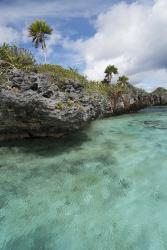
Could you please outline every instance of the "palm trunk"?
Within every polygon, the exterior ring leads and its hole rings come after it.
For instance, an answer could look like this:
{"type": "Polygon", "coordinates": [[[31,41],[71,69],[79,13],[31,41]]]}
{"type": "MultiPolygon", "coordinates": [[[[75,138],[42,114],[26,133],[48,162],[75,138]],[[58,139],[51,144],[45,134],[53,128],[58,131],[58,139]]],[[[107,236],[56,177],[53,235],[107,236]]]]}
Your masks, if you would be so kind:
{"type": "Polygon", "coordinates": [[[45,49],[43,49],[44,60],[44,64],[47,64],[47,50],[45,49]]]}
{"type": "Polygon", "coordinates": [[[108,80],[111,85],[112,75],[113,74],[109,74],[108,79],[108,80]]]}
{"type": "Polygon", "coordinates": [[[47,61],[47,50],[45,40],[44,34],[42,34],[42,48],[44,56],[44,62],[46,65],[47,61]]]}

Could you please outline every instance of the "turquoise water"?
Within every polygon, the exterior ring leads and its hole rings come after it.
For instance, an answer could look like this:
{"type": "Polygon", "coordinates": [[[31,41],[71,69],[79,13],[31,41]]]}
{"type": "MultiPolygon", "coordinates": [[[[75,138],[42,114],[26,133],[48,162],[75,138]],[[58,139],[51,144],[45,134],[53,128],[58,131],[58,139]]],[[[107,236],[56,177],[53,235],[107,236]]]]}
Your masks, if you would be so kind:
{"type": "Polygon", "coordinates": [[[0,144],[0,249],[7,250],[163,250],[167,249],[167,115],[167,108],[151,108],[136,114],[120,116],[93,122],[90,127],[59,142],[52,139],[44,139],[26,140],[0,144]]]}

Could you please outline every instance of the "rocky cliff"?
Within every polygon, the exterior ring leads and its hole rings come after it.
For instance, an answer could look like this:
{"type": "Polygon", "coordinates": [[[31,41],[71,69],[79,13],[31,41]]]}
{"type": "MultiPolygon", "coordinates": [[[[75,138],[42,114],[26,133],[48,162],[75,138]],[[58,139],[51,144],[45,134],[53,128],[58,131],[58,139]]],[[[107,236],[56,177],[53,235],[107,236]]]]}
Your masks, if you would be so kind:
{"type": "Polygon", "coordinates": [[[66,79],[64,84],[61,88],[51,83],[47,75],[48,74],[25,73],[17,69],[10,69],[7,71],[8,77],[8,82],[0,85],[0,140],[18,138],[51,136],[52,137],[59,137],[65,134],[83,127],[87,125],[92,120],[96,118],[104,117],[127,112],[133,112],[149,105],[160,104],[160,98],[155,96],[143,94],[140,95],[136,93],[123,95],[118,98],[116,102],[112,99],[110,95],[104,95],[94,92],[89,93],[85,89],[82,84],[78,81],[66,79]]]}

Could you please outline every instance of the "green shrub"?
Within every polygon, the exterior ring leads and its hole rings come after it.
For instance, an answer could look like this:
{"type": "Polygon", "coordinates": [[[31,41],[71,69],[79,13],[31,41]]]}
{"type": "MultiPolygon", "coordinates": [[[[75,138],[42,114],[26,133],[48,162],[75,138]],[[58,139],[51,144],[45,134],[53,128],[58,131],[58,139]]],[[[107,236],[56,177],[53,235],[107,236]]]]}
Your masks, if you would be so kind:
{"type": "Polygon", "coordinates": [[[74,105],[74,101],[69,99],[67,101],[67,105],[68,107],[72,107],[74,105]]]}
{"type": "Polygon", "coordinates": [[[111,85],[100,82],[92,81],[88,81],[84,84],[86,85],[84,86],[86,90],[90,93],[96,93],[104,95],[108,95],[110,93],[111,89],[111,85]]]}
{"type": "Polygon", "coordinates": [[[81,75],[78,71],[77,69],[73,68],[66,69],[59,65],[43,64],[45,65],[38,65],[37,68],[37,72],[40,73],[44,73],[48,74],[51,83],[54,84],[58,85],[59,87],[63,87],[65,84],[65,80],[68,79],[79,81],[82,86],[84,87],[87,92],[92,93],[92,92],[99,93],[103,95],[108,95],[110,90],[111,90],[111,86],[109,84],[105,84],[101,82],[91,81],[87,80],[86,76],[81,75]]]}
{"type": "Polygon", "coordinates": [[[0,47],[0,60],[2,60],[19,69],[23,69],[27,70],[30,69],[35,66],[36,63],[34,58],[30,51],[22,48],[19,48],[15,45],[13,45],[11,46],[5,43],[0,47]]]}
{"type": "Polygon", "coordinates": [[[55,109],[62,110],[63,110],[65,106],[63,102],[60,102],[55,105],[55,109]]]}
{"type": "Polygon", "coordinates": [[[61,86],[65,84],[65,80],[68,79],[79,81],[82,85],[83,84],[87,81],[86,77],[81,75],[78,71],[77,69],[73,69],[71,68],[67,69],[62,67],[63,66],[58,65],[46,64],[42,65],[38,65],[37,68],[37,72],[40,73],[47,73],[49,75],[51,82],[51,83],[56,84],[61,86]]]}

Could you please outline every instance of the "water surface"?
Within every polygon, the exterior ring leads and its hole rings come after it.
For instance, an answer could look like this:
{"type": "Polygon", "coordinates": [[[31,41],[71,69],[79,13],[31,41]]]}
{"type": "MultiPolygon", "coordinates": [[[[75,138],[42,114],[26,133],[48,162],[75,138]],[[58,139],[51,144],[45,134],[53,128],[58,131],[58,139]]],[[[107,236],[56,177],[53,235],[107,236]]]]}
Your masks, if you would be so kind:
{"type": "Polygon", "coordinates": [[[17,141],[0,144],[0,249],[5,250],[163,250],[167,249],[167,115],[167,108],[151,108],[136,114],[119,116],[93,122],[90,127],[58,142],[52,139],[41,139],[17,141]]]}

